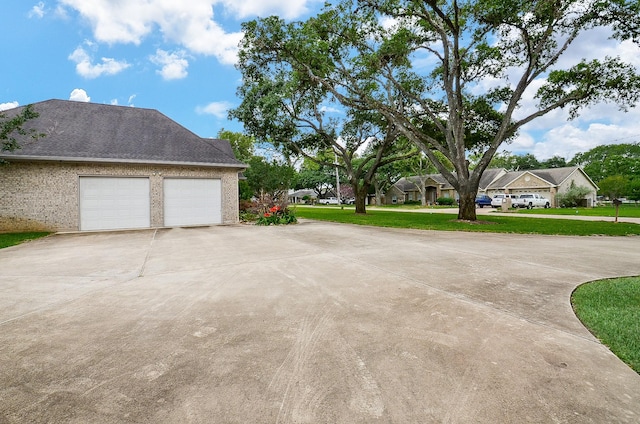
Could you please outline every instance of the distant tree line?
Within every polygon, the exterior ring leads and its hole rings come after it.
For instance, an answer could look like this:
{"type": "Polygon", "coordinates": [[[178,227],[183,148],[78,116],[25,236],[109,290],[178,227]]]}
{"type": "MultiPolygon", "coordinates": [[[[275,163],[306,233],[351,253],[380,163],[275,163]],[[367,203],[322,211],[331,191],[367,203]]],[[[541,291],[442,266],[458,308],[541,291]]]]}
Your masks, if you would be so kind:
{"type": "Polygon", "coordinates": [[[510,171],[523,170],[558,168],[568,166],[581,166],[589,176],[600,188],[600,194],[610,198],[616,198],[625,197],[631,200],[640,201],[640,143],[629,143],[625,144],[615,144],[598,146],[586,152],[576,154],[569,162],[564,157],[556,156],[540,162],[533,154],[517,155],[507,152],[496,154],[492,160],[490,166],[506,169],[510,171]]]}
{"type": "MultiPolygon", "coordinates": [[[[340,197],[344,199],[354,197],[355,193],[352,185],[353,177],[349,178],[347,174],[352,167],[345,167],[340,157],[336,158],[329,150],[319,151],[313,159],[305,157],[294,167],[293,160],[270,145],[268,151],[275,153],[269,161],[263,153],[256,153],[256,139],[243,134],[223,130],[217,136],[230,141],[237,158],[250,166],[244,173],[244,179],[240,181],[240,198],[245,200],[254,199],[285,199],[288,189],[312,189],[318,198],[336,195],[336,162],[339,170],[340,197]]],[[[510,152],[497,153],[491,161],[490,167],[503,168],[509,171],[559,168],[569,166],[581,166],[590,177],[600,188],[600,194],[612,198],[626,197],[631,200],[640,201],[640,143],[600,145],[586,152],[579,153],[569,160],[559,156],[555,156],[546,160],[539,160],[532,154],[517,155],[510,152]]],[[[437,169],[425,155],[415,150],[414,154],[406,158],[389,162],[377,168],[370,188],[367,194],[379,197],[402,177],[417,176],[438,173],[437,169]]],[[[352,165],[356,167],[371,153],[365,150],[359,154],[353,153],[352,165]]],[[[577,193],[577,197],[585,197],[577,193]]]]}

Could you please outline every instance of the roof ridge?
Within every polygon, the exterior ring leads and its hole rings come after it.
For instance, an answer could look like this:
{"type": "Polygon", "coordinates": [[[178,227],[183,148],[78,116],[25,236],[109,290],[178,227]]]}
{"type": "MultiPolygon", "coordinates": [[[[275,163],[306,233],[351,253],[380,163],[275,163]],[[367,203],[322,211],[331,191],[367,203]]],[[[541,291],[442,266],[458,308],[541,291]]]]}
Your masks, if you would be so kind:
{"type": "Polygon", "coordinates": [[[129,160],[137,162],[146,161],[152,163],[165,162],[234,166],[246,168],[235,156],[232,151],[226,150],[214,139],[206,140],[159,111],[154,109],[50,99],[45,101],[34,103],[32,108],[40,115],[24,124],[26,129],[36,129],[46,133],[46,136],[35,141],[27,137],[18,137],[21,148],[12,152],[1,152],[1,157],[8,159],[18,159],[45,160],[44,158],[65,158],[79,160],[114,161],[129,160]]]}

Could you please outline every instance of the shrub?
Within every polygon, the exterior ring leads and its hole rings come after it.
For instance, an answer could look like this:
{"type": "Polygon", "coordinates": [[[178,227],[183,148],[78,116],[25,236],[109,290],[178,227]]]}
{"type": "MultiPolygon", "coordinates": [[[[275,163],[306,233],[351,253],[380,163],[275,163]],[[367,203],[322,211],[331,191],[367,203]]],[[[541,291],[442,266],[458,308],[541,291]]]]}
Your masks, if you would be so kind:
{"type": "Polygon", "coordinates": [[[564,208],[568,208],[581,206],[585,198],[591,191],[588,187],[582,186],[577,186],[572,182],[571,186],[567,192],[562,194],[558,194],[556,197],[557,202],[559,207],[564,208]]]}
{"type": "Polygon", "coordinates": [[[244,199],[240,199],[239,204],[239,209],[241,212],[248,211],[252,212],[256,212],[258,207],[257,203],[253,201],[244,199]]]}
{"type": "Polygon", "coordinates": [[[256,202],[249,200],[240,199],[239,204],[239,218],[241,222],[253,222],[257,220],[258,216],[259,208],[256,202]]]}
{"type": "Polygon", "coordinates": [[[455,199],[451,197],[439,197],[436,201],[437,204],[440,205],[446,205],[450,206],[455,204],[455,199]]]}
{"type": "Polygon", "coordinates": [[[293,213],[290,209],[286,207],[282,207],[275,205],[266,211],[259,216],[256,222],[257,225],[283,225],[295,223],[297,222],[297,219],[293,213]]]}

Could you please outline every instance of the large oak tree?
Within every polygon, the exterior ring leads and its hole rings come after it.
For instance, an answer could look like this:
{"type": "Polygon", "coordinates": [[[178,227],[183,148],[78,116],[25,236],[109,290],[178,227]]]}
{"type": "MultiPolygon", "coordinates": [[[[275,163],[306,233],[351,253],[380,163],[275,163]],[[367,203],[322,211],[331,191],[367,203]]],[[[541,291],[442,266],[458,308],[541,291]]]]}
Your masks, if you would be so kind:
{"type": "MultiPolygon", "coordinates": [[[[305,98],[305,102],[336,102],[351,110],[372,111],[381,116],[381,121],[417,145],[458,192],[460,197],[459,219],[476,220],[474,200],[481,176],[500,145],[514,136],[522,126],[559,108],[565,108],[573,119],[582,108],[604,101],[614,101],[623,109],[634,106],[640,96],[640,79],[635,68],[615,56],[569,63],[560,59],[581,34],[597,27],[608,27],[614,38],[639,41],[640,2],[621,0],[347,0],[335,5],[327,4],[320,14],[304,22],[287,23],[275,17],[255,20],[244,24],[245,37],[241,43],[239,68],[244,75],[242,95],[261,96],[261,87],[279,83],[284,88],[277,97],[264,90],[264,101],[275,107],[284,99],[305,98]],[[537,106],[518,111],[527,92],[535,92],[537,106]],[[434,152],[440,152],[455,168],[450,172],[434,152]],[[471,170],[467,159],[470,152],[480,159],[471,170]]],[[[286,130],[278,135],[286,140],[286,130]]]]}
{"type": "Polygon", "coordinates": [[[416,147],[405,145],[401,148],[394,143],[401,133],[392,125],[388,125],[382,115],[371,111],[353,108],[339,110],[326,106],[334,100],[330,91],[321,86],[313,87],[307,77],[286,64],[263,64],[257,67],[255,58],[241,55],[240,68],[243,73],[243,85],[237,90],[242,100],[241,105],[230,112],[230,116],[242,121],[247,131],[262,141],[270,143],[282,150],[284,154],[300,156],[325,168],[337,167],[347,178],[354,192],[356,213],[366,213],[366,197],[378,169],[392,162],[405,159],[417,153],[416,147]]]}

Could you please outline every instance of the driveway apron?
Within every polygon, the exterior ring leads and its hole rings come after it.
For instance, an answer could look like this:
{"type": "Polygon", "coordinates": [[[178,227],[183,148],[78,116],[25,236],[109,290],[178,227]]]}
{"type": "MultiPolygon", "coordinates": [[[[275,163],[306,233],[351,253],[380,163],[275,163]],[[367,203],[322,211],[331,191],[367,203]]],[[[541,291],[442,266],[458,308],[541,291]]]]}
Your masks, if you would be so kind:
{"type": "Polygon", "coordinates": [[[576,237],[397,230],[305,221],[297,225],[275,227],[227,226],[104,233],[55,235],[0,251],[0,423],[565,423],[640,422],[640,377],[598,342],[573,315],[569,295],[580,283],[609,277],[640,275],[640,237],[576,237]]]}

